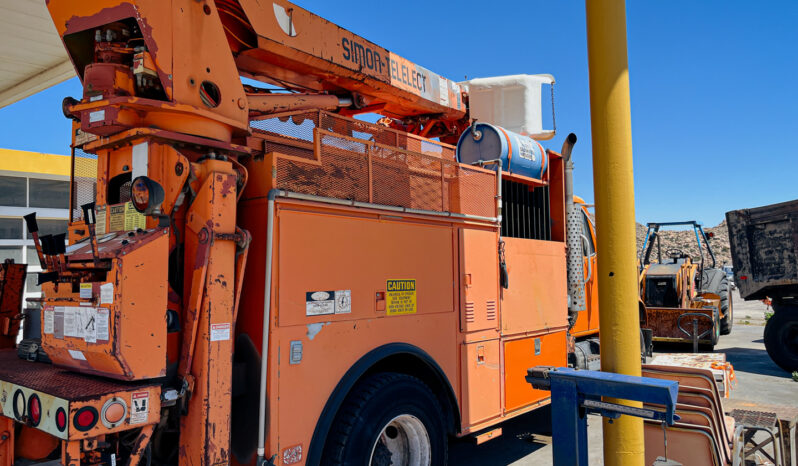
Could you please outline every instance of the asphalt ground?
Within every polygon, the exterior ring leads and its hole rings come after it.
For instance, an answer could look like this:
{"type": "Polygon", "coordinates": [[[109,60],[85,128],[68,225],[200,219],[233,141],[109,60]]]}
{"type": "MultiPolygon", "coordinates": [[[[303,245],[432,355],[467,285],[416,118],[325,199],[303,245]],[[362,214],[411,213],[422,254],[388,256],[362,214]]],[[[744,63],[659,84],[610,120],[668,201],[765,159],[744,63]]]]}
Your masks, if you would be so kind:
{"type": "MultiPolygon", "coordinates": [[[[770,310],[762,302],[743,302],[735,290],[733,301],[735,323],[731,334],[721,338],[714,351],[724,353],[735,369],[737,384],[730,394],[731,398],[757,401],[766,404],[798,405],[798,382],[793,381],[790,375],[774,364],[767,355],[762,338],[766,313],[770,310]]],[[[450,464],[459,466],[482,465],[552,465],[551,427],[551,411],[548,406],[505,422],[502,427],[504,434],[481,445],[476,445],[468,439],[460,439],[451,442],[449,452],[450,464]]],[[[603,464],[601,418],[590,415],[588,422],[590,465],[603,464]]],[[[690,345],[655,345],[655,353],[688,352],[692,349],[690,345]]]]}

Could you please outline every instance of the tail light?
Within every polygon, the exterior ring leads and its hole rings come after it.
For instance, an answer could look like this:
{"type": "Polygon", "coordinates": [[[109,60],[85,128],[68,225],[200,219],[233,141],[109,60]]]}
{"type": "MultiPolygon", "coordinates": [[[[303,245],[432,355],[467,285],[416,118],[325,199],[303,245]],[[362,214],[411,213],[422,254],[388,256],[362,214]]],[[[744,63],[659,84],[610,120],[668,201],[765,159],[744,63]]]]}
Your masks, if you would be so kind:
{"type": "Polygon", "coordinates": [[[56,426],[59,432],[64,432],[67,426],[67,416],[64,408],[58,408],[56,412],[55,418],[56,426]]]}
{"type": "Polygon", "coordinates": [[[79,409],[74,416],[73,425],[79,431],[84,432],[89,430],[95,426],[99,418],[97,410],[93,407],[89,406],[84,407],[79,409]]]}
{"type": "Polygon", "coordinates": [[[124,400],[117,398],[111,398],[103,405],[100,416],[103,423],[107,428],[114,428],[116,427],[125,421],[127,414],[127,405],[124,400]]]}
{"type": "Polygon", "coordinates": [[[21,390],[17,389],[13,396],[13,411],[14,415],[17,420],[21,420],[25,414],[26,410],[26,402],[24,394],[21,390]]]}
{"type": "Polygon", "coordinates": [[[32,394],[29,399],[27,405],[28,419],[32,427],[38,426],[41,420],[41,415],[42,411],[41,402],[39,398],[36,394],[32,394]]]}

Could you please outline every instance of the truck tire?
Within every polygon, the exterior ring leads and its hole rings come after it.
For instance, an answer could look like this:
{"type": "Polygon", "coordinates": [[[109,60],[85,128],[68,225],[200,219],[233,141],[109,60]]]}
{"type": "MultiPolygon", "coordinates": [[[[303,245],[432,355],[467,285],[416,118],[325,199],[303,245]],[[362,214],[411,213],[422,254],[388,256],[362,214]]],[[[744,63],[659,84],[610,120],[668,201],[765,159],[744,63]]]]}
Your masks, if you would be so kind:
{"type": "Polygon", "coordinates": [[[798,307],[789,306],[781,306],[775,312],[767,321],[764,333],[764,339],[766,350],[773,361],[780,367],[789,372],[798,371],[798,307]]]}
{"type": "Polygon", "coordinates": [[[347,398],[336,417],[325,446],[322,464],[338,466],[445,465],[448,457],[447,430],[444,422],[445,416],[438,400],[430,388],[420,380],[408,375],[396,373],[377,373],[358,383],[347,398]]]}
{"type": "Polygon", "coordinates": [[[699,344],[700,350],[710,352],[714,351],[715,347],[718,343],[721,332],[720,327],[720,322],[719,313],[715,312],[713,314],[713,319],[714,327],[712,332],[709,336],[710,343],[703,343],[699,344]]]}
{"type": "Polygon", "coordinates": [[[720,298],[720,313],[723,317],[720,320],[720,335],[727,335],[731,333],[733,322],[733,306],[731,293],[727,274],[721,269],[706,269],[703,273],[703,291],[717,294],[720,298]]]}
{"type": "Polygon", "coordinates": [[[728,335],[731,333],[733,325],[733,299],[731,291],[731,287],[728,282],[728,278],[724,277],[721,283],[721,287],[718,293],[721,299],[720,306],[721,313],[723,316],[720,323],[720,335],[728,335]]]}

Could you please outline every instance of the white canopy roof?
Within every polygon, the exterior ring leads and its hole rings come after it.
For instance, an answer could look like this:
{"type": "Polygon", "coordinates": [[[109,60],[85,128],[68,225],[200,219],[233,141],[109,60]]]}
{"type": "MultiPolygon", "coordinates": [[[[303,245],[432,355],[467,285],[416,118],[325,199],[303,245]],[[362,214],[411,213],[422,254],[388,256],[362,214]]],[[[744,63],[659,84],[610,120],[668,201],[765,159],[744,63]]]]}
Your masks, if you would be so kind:
{"type": "Polygon", "coordinates": [[[74,68],[68,58],[47,10],[45,0],[0,0],[0,108],[4,107],[24,98],[75,76],[74,68]]]}

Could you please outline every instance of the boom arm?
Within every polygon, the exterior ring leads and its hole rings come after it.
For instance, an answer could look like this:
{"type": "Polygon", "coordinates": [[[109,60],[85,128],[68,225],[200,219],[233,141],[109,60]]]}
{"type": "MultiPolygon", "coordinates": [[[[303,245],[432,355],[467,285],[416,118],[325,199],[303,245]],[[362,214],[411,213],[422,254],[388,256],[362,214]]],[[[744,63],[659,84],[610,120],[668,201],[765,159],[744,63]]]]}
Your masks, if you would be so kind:
{"type": "Polygon", "coordinates": [[[82,130],[105,136],[127,129],[144,126],[224,140],[247,135],[249,115],[319,107],[348,115],[369,112],[390,116],[392,126],[429,137],[440,136],[453,143],[467,124],[467,102],[459,85],[284,0],[261,3],[255,0],[219,0],[203,3],[181,1],[163,2],[155,0],[72,2],[53,0],[47,5],[85,89],[82,101],[65,101],[65,113],[83,122],[82,130]],[[125,97],[125,110],[106,112],[104,122],[99,123],[100,100],[125,97]],[[290,94],[243,87],[240,75],[285,88],[290,94]],[[152,99],[161,103],[143,102],[133,97],[152,99]]]}
{"type": "Polygon", "coordinates": [[[321,92],[358,94],[355,105],[371,107],[380,112],[398,118],[435,114],[450,120],[462,119],[466,113],[459,85],[408,60],[286,1],[262,2],[255,0],[217,0],[216,4],[240,72],[245,75],[284,87],[293,87],[321,92]]]}

